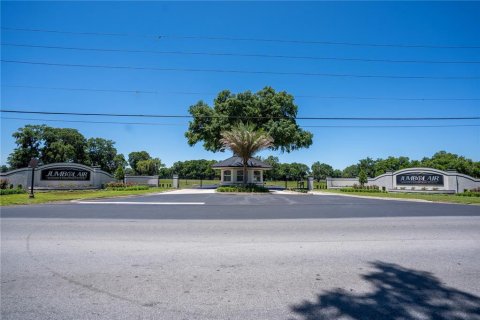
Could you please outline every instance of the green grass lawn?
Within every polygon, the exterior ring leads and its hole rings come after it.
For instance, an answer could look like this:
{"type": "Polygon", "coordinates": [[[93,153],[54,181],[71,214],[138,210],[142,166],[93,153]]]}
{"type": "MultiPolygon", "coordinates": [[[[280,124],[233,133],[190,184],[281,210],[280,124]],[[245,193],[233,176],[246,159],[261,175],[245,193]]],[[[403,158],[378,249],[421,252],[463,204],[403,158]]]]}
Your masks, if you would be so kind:
{"type": "Polygon", "coordinates": [[[369,197],[393,198],[404,199],[418,199],[431,201],[436,202],[443,202],[465,204],[473,204],[480,205],[480,197],[466,197],[447,194],[429,194],[395,193],[373,193],[351,192],[343,192],[339,190],[331,189],[326,190],[320,190],[323,192],[338,194],[355,195],[369,197]]]}
{"type": "Polygon", "coordinates": [[[35,198],[31,199],[29,198],[29,194],[22,194],[4,195],[0,196],[0,206],[26,204],[37,204],[56,201],[62,201],[86,199],[99,198],[103,198],[143,194],[166,191],[168,189],[162,188],[151,188],[146,190],[124,190],[120,191],[106,190],[92,190],[60,191],[38,192],[35,193],[35,198]]]}

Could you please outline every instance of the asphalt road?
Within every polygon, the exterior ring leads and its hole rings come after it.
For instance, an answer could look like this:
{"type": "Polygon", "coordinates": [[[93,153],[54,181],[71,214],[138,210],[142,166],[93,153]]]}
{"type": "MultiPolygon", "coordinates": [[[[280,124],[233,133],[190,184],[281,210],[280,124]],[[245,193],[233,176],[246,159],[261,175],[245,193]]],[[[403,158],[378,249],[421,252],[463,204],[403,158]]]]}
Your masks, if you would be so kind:
{"type": "Polygon", "coordinates": [[[60,204],[1,208],[1,319],[360,319],[480,319],[480,207],[319,196],[287,196],[283,195],[235,196],[214,195],[169,195],[147,196],[110,200],[121,204],[60,204]]]}
{"type": "Polygon", "coordinates": [[[90,200],[79,203],[60,203],[31,206],[2,207],[1,217],[50,218],[136,219],[306,219],[329,218],[384,217],[456,216],[480,216],[480,206],[398,201],[394,201],[325,195],[280,195],[270,194],[248,195],[210,194],[174,194],[165,193],[161,194],[111,199],[90,200]]]}

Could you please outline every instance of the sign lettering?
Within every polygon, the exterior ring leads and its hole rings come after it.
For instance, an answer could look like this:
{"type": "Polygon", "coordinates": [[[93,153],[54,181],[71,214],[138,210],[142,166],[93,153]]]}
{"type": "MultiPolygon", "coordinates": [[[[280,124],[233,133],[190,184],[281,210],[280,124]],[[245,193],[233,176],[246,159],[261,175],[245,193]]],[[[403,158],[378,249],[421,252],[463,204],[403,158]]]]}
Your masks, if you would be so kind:
{"type": "Polygon", "coordinates": [[[80,181],[86,181],[90,180],[90,171],[74,168],[54,168],[50,169],[45,169],[41,171],[41,180],[59,180],[80,181]]]}
{"type": "Polygon", "coordinates": [[[443,186],[444,182],[443,175],[439,174],[428,173],[418,172],[414,172],[410,173],[400,174],[396,176],[396,181],[397,185],[430,185],[443,186]]]}

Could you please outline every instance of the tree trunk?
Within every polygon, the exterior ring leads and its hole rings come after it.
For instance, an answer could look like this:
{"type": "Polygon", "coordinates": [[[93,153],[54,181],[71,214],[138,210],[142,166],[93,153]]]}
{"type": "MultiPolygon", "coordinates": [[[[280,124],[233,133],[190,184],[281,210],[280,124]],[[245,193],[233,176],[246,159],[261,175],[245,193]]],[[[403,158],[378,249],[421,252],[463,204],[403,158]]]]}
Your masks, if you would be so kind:
{"type": "Polygon", "coordinates": [[[246,186],[248,181],[247,171],[247,167],[248,159],[243,159],[243,182],[244,186],[246,186]]]}

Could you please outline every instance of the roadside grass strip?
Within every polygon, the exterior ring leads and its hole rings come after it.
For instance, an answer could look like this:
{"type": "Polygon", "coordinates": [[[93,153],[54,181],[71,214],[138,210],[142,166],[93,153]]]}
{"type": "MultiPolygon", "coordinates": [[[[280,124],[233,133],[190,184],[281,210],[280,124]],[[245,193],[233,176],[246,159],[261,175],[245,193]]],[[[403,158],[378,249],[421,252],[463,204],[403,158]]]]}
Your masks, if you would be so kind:
{"type": "Polygon", "coordinates": [[[20,194],[4,195],[0,196],[0,206],[15,205],[21,205],[38,204],[61,201],[79,200],[101,198],[127,197],[131,196],[153,194],[157,194],[169,191],[169,189],[159,188],[151,188],[144,190],[122,190],[118,191],[112,190],[85,190],[63,191],[35,192],[35,198],[29,198],[29,194],[20,194]]]}
{"type": "Polygon", "coordinates": [[[459,204],[480,205],[480,197],[465,197],[452,194],[422,194],[400,193],[384,193],[380,192],[376,193],[348,192],[343,192],[339,190],[331,189],[327,189],[329,190],[314,191],[313,194],[324,195],[335,195],[348,197],[367,198],[383,200],[415,201],[418,202],[429,202],[446,203],[459,204]]]}

